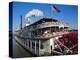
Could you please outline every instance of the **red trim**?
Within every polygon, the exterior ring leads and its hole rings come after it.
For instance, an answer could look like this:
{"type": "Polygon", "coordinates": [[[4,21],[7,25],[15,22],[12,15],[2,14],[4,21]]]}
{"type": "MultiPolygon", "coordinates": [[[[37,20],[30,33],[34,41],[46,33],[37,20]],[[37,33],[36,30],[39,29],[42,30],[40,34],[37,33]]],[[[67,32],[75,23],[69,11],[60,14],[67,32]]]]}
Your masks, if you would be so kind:
{"type": "Polygon", "coordinates": [[[63,34],[63,37],[77,37],[79,35],[76,33],[70,33],[66,34],[63,34]]]}

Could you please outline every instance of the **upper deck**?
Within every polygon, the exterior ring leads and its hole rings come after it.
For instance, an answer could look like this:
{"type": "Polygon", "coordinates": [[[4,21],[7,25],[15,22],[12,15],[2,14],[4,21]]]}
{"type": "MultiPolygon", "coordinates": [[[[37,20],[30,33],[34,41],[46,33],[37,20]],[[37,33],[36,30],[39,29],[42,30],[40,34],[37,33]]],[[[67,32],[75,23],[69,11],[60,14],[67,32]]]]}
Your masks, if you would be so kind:
{"type": "Polygon", "coordinates": [[[49,18],[44,18],[40,19],[40,20],[35,22],[35,23],[28,25],[30,26],[24,27],[27,28],[31,31],[33,30],[45,28],[52,27],[67,28],[69,28],[69,25],[64,23],[62,23],[55,19],[49,18]]]}
{"type": "Polygon", "coordinates": [[[30,25],[23,28],[22,30],[16,31],[18,34],[19,35],[22,37],[26,38],[30,38],[33,39],[31,38],[36,39],[48,39],[48,38],[60,35],[68,33],[69,26],[65,24],[60,23],[58,20],[49,18],[44,18],[30,25]]]}

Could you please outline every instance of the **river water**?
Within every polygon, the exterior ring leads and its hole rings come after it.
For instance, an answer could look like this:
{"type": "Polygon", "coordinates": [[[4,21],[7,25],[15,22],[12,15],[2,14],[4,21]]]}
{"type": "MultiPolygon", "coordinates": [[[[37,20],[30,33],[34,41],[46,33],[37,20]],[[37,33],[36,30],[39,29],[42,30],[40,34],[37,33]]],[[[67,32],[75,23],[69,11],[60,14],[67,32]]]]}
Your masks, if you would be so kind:
{"type": "Polygon", "coordinates": [[[15,41],[15,38],[13,41],[13,57],[16,58],[29,57],[33,57],[33,55],[22,47],[22,46],[15,41]]]}

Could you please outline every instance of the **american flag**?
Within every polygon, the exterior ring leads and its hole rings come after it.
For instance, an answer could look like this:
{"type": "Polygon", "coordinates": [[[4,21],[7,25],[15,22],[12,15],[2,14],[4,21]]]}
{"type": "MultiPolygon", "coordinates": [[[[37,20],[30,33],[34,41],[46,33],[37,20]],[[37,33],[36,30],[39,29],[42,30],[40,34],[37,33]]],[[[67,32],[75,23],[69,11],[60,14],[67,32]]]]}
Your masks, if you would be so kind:
{"type": "Polygon", "coordinates": [[[51,10],[54,12],[61,12],[60,9],[54,6],[51,6],[51,10]]]}

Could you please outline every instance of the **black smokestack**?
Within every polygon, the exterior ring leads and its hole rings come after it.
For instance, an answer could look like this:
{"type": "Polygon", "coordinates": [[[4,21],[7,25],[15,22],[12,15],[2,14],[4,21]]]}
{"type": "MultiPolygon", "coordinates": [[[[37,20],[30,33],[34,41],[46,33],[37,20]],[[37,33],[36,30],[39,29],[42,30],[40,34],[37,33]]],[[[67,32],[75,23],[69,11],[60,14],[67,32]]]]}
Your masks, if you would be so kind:
{"type": "Polygon", "coordinates": [[[21,19],[20,24],[20,28],[22,31],[22,16],[20,16],[20,21],[21,19]]]}

